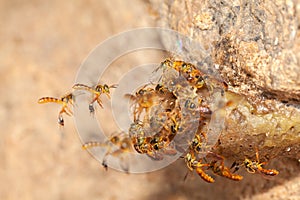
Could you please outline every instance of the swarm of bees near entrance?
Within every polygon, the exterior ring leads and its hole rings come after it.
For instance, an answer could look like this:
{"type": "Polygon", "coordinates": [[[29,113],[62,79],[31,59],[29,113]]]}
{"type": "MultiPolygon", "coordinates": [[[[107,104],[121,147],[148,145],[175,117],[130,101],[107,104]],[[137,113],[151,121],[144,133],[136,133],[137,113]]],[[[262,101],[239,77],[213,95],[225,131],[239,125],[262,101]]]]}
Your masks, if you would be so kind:
{"type": "MultiPolygon", "coordinates": [[[[125,97],[131,100],[133,121],[128,130],[128,133],[123,133],[113,135],[108,141],[104,142],[91,141],[82,145],[84,149],[95,147],[106,147],[107,151],[103,160],[103,166],[107,168],[106,157],[111,156],[120,157],[124,154],[130,152],[135,152],[149,156],[153,160],[162,160],[164,156],[173,155],[180,151],[187,167],[191,171],[195,170],[200,177],[207,182],[211,183],[215,181],[213,177],[208,172],[236,181],[244,179],[241,175],[236,174],[240,167],[244,167],[248,173],[260,173],[266,176],[274,176],[279,173],[276,169],[264,169],[265,162],[260,162],[258,149],[256,149],[256,160],[245,158],[243,162],[234,162],[231,167],[225,166],[224,157],[213,152],[212,147],[207,145],[207,141],[214,133],[208,132],[208,126],[212,118],[213,111],[211,106],[212,102],[211,95],[215,87],[221,88],[223,93],[228,89],[226,84],[207,75],[202,72],[193,64],[178,60],[166,59],[160,65],[154,72],[162,71],[159,80],[155,83],[150,83],[143,86],[134,94],[126,94],[125,97]],[[116,145],[119,149],[112,151],[111,145],[116,145]]],[[[89,111],[94,113],[94,103],[97,102],[100,107],[103,108],[100,97],[105,93],[110,99],[110,89],[118,87],[115,85],[99,84],[93,87],[78,83],[72,87],[73,91],[78,90],[85,90],[91,93],[92,97],[88,107],[89,111]]],[[[52,102],[62,105],[58,118],[59,125],[64,126],[63,113],[71,116],[72,112],[70,107],[73,106],[74,96],[72,92],[59,98],[47,97],[40,98],[38,103],[45,103],[52,102]]]]}

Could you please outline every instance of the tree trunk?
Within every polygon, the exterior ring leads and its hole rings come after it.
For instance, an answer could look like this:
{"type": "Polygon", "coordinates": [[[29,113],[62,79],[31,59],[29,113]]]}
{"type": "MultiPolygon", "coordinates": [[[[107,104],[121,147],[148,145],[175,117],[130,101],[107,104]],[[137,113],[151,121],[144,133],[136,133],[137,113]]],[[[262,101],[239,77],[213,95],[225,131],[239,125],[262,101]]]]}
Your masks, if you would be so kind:
{"type": "MultiPolygon", "coordinates": [[[[220,76],[229,86],[226,96],[228,103],[225,108],[226,112],[225,126],[214,149],[216,153],[235,160],[242,160],[246,157],[255,158],[255,149],[258,148],[260,156],[264,161],[279,156],[285,156],[300,159],[300,88],[299,43],[297,18],[299,18],[297,2],[289,1],[232,1],[228,0],[220,1],[211,0],[195,1],[182,1],[178,0],[161,2],[156,0],[150,0],[154,10],[158,13],[160,26],[175,30],[199,42],[206,51],[212,63],[211,67],[218,72],[220,76]]],[[[201,63],[203,58],[198,55],[195,50],[185,47],[178,53],[180,58],[191,60],[195,63],[201,63]]],[[[162,37],[162,42],[168,47],[179,41],[171,41],[166,38],[162,37]]]]}

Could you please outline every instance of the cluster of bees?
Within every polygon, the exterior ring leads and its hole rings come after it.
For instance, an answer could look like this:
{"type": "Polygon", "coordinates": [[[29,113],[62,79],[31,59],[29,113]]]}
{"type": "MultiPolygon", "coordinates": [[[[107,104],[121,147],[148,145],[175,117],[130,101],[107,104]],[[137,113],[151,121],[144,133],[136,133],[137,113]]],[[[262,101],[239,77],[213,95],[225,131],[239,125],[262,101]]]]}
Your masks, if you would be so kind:
{"type": "MultiPolygon", "coordinates": [[[[253,161],[247,158],[241,163],[234,162],[230,168],[224,165],[224,157],[213,152],[211,147],[207,147],[207,139],[211,136],[207,129],[210,122],[213,111],[211,108],[211,93],[214,87],[221,87],[223,92],[227,90],[227,85],[203,73],[193,64],[178,60],[170,59],[165,59],[153,73],[161,72],[159,80],[155,83],[150,83],[143,86],[134,94],[126,94],[125,97],[131,101],[132,116],[133,120],[127,132],[123,132],[112,136],[105,142],[92,141],[83,144],[84,150],[93,147],[106,147],[107,150],[102,163],[105,168],[108,168],[106,160],[108,156],[119,156],[126,153],[133,152],[146,155],[153,160],[162,160],[166,156],[174,155],[179,152],[184,160],[188,169],[191,171],[195,170],[200,177],[207,182],[211,183],[215,181],[213,177],[206,172],[210,171],[216,175],[237,181],[242,180],[243,177],[235,172],[242,166],[250,173],[259,173],[269,176],[274,176],[280,173],[276,170],[262,168],[266,163],[259,160],[258,150],[256,150],[256,160],[253,161]],[[118,146],[116,150],[111,146],[118,146]]],[[[72,90],[84,90],[90,92],[92,96],[88,108],[91,113],[95,112],[94,105],[95,101],[103,109],[102,102],[100,98],[103,93],[110,99],[110,89],[118,87],[112,84],[111,86],[99,84],[93,87],[82,84],[75,84],[72,90]]],[[[63,114],[72,115],[71,106],[73,106],[74,98],[73,91],[59,98],[47,97],[40,98],[38,103],[46,103],[51,102],[63,105],[58,116],[58,123],[62,126],[64,126],[63,114]]]]}

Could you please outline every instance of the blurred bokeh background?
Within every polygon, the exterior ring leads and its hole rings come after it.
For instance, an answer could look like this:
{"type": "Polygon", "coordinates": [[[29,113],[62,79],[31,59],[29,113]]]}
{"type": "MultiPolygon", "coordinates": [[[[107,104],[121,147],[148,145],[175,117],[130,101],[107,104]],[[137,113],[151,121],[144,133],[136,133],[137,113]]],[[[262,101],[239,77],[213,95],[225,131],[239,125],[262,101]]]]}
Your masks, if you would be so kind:
{"type": "MultiPolygon", "coordinates": [[[[59,108],[57,105],[37,105],[37,99],[43,96],[60,96],[70,89],[74,82],[80,64],[97,44],[109,37],[120,32],[139,27],[156,26],[156,14],[148,1],[136,0],[129,1],[116,0],[108,1],[84,0],[66,1],[48,1],[34,0],[26,1],[14,0],[10,1],[0,0],[0,74],[1,78],[0,119],[1,128],[0,137],[0,199],[176,199],[299,199],[300,192],[299,161],[287,159],[273,163],[282,174],[270,180],[258,175],[245,174],[244,180],[238,183],[218,177],[215,184],[208,184],[201,180],[196,174],[190,175],[184,180],[187,170],[182,159],[167,167],[156,172],[138,175],[121,173],[113,170],[105,171],[100,164],[86,152],[82,150],[73,120],[69,117],[65,117],[65,128],[59,128],[56,121],[59,108]]],[[[148,58],[133,56],[120,62],[120,67],[128,66],[130,62],[141,64],[148,58]]],[[[163,54],[157,54],[153,56],[158,60],[163,59],[163,54]]]]}

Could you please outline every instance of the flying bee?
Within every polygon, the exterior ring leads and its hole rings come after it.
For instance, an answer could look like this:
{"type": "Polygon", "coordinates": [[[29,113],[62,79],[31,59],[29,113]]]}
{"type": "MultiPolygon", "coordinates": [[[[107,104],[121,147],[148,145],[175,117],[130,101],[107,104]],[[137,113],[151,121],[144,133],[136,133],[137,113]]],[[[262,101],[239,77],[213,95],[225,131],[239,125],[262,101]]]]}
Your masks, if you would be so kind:
{"type": "MultiPolygon", "coordinates": [[[[132,145],[130,137],[126,133],[122,132],[111,136],[108,140],[104,142],[94,141],[87,142],[82,145],[82,148],[86,150],[87,149],[97,147],[102,147],[106,148],[106,152],[103,159],[102,164],[102,165],[107,171],[108,166],[107,161],[108,156],[119,157],[121,157],[121,163],[126,164],[124,160],[123,155],[125,155],[125,153],[133,152],[132,145]],[[112,150],[114,146],[118,146],[116,150],[112,150]]],[[[128,171],[128,166],[123,166],[124,171],[128,171]]]]}
{"type": "Polygon", "coordinates": [[[89,105],[89,109],[92,114],[94,111],[94,107],[93,105],[96,100],[97,102],[102,109],[103,107],[102,102],[100,98],[101,94],[105,94],[110,100],[110,89],[112,88],[116,88],[117,86],[117,84],[112,84],[114,85],[109,86],[106,84],[103,85],[99,84],[94,87],[91,87],[84,84],[76,83],[78,84],[73,85],[73,87],[72,88],[76,90],[85,90],[93,94],[93,98],[89,105]]]}
{"type": "Polygon", "coordinates": [[[266,169],[262,167],[268,163],[266,162],[260,162],[259,158],[259,154],[257,148],[256,149],[256,161],[253,161],[247,158],[246,157],[242,164],[239,165],[235,162],[233,163],[231,168],[235,167],[235,171],[237,171],[241,165],[245,167],[247,171],[247,172],[252,173],[260,173],[264,175],[270,176],[274,176],[279,174],[279,171],[278,171],[274,169],[266,169]]]}
{"type": "Polygon", "coordinates": [[[70,104],[73,106],[74,97],[72,93],[70,92],[65,95],[59,98],[49,97],[43,97],[38,100],[39,105],[40,104],[47,103],[52,103],[61,104],[62,106],[62,107],[59,113],[58,118],[58,123],[62,126],[64,126],[64,120],[62,114],[64,113],[70,116],[73,114],[73,113],[69,107],[69,103],[70,104]]]}

